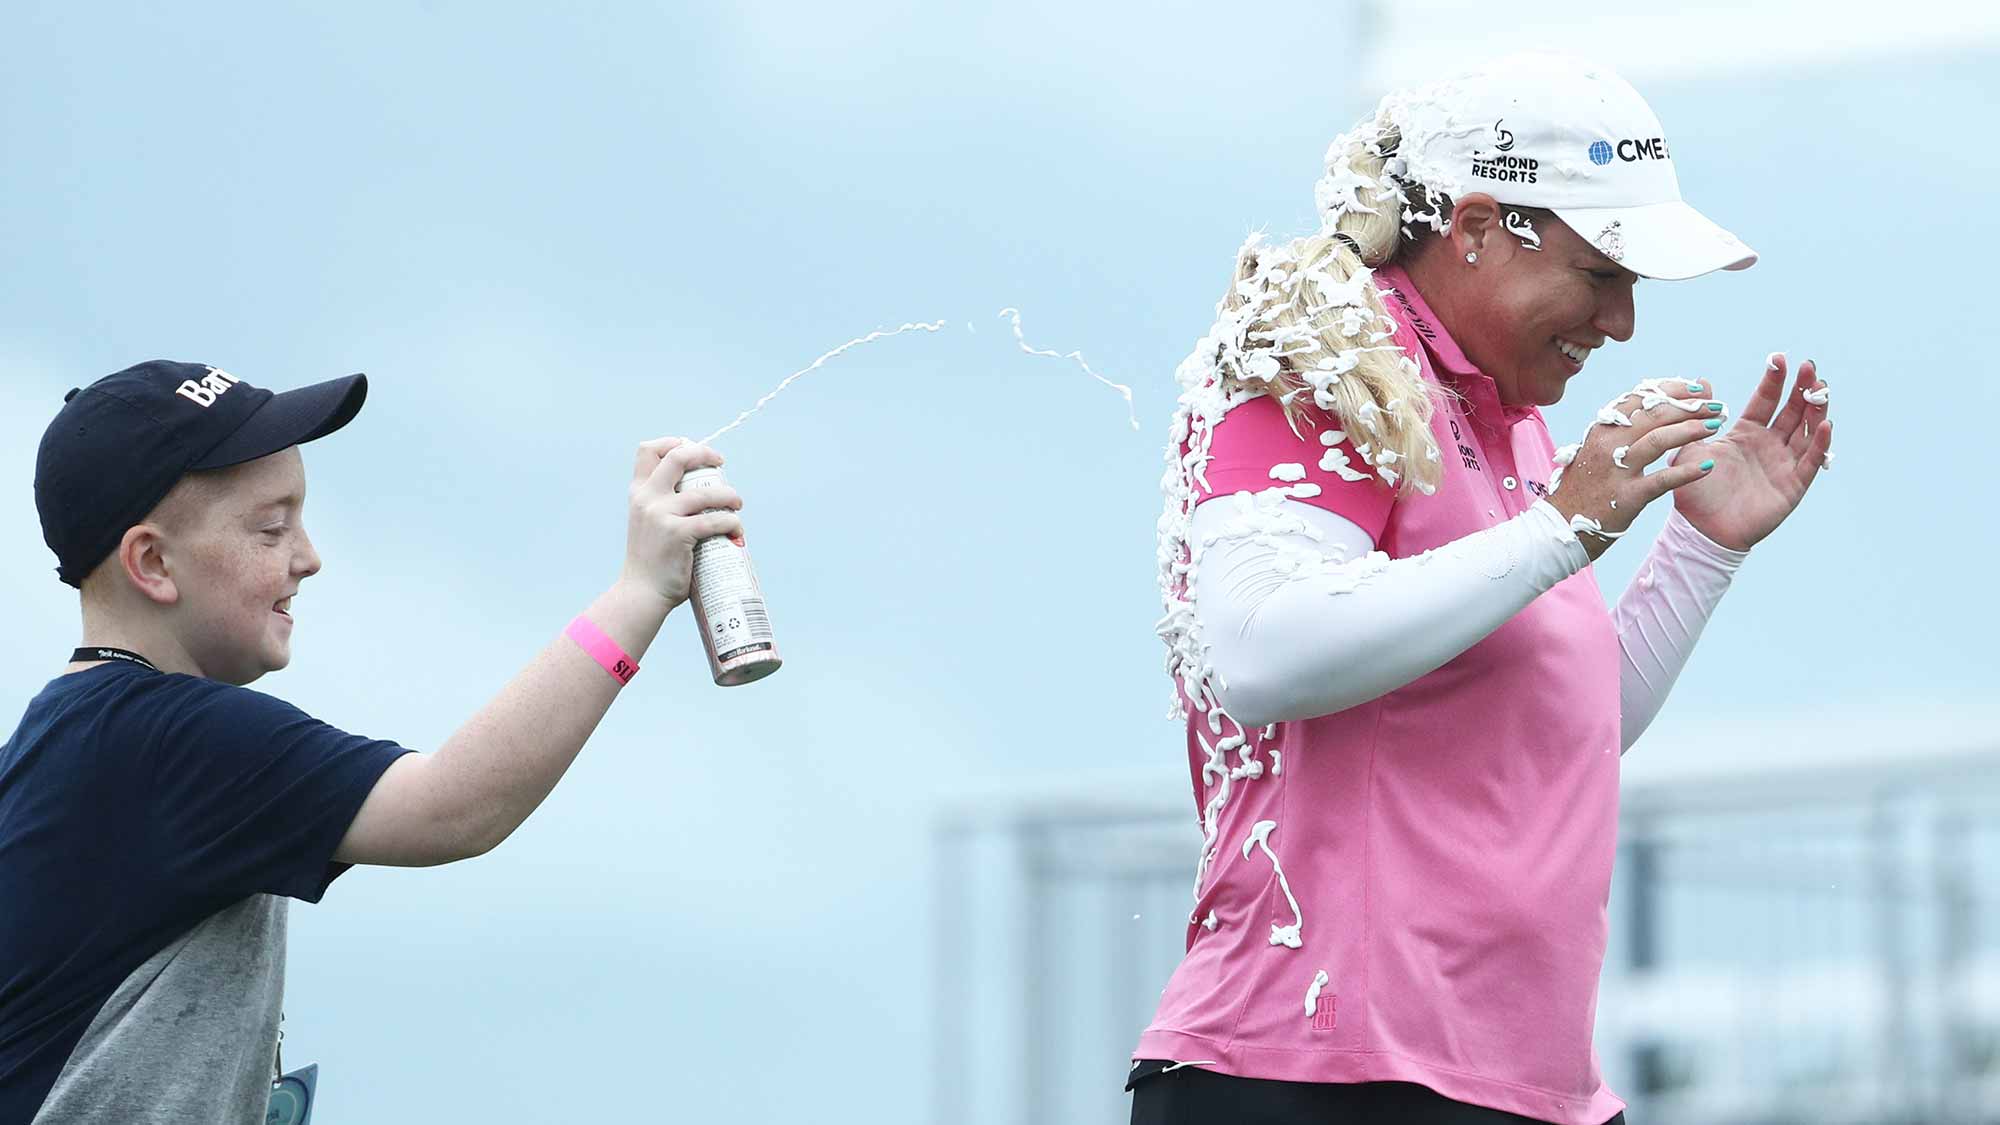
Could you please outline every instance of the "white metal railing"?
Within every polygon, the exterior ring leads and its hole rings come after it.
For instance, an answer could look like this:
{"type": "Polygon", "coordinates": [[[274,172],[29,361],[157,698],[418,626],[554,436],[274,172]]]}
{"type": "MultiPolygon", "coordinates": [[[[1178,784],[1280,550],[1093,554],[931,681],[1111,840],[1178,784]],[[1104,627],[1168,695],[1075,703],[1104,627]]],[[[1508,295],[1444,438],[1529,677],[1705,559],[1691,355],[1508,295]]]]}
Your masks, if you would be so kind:
{"type": "MultiPolygon", "coordinates": [[[[1622,798],[1620,855],[1613,886],[1612,940],[1601,989],[1597,1042],[1609,1079],[1648,1125],[1995,1125],[2000,1122],[2000,750],[1960,750],[1839,766],[1628,784],[1622,798]]],[[[978,796],[941,813],[935,828],[933,1119],[943,1125],[1123,1121],[1129,1112],[1120,1086],[1127,1057],[1182,949],[1198,838],[1191,795],[1162,776],[1078,778],[1067,790],[978,796]]]]}

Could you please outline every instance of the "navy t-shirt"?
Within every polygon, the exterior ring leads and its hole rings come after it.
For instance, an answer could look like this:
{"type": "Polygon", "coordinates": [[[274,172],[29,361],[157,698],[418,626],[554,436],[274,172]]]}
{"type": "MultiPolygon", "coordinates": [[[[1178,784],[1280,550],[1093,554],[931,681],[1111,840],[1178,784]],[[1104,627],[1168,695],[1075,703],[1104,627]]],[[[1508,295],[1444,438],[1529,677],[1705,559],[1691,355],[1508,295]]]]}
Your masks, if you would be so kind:
{"type": "Polygon", "coordinates": [[[259,892],[317,902],[345,865],[332,863],[333,853],[374,784],[405,748],[342,732],[269,695],[205,679],[113,662],[56,678],[33,699],[13,736],[0,749],[0,1124],[31,1120],[95,1015],[126,976],[177,937],[223,908],[259,892]]]}

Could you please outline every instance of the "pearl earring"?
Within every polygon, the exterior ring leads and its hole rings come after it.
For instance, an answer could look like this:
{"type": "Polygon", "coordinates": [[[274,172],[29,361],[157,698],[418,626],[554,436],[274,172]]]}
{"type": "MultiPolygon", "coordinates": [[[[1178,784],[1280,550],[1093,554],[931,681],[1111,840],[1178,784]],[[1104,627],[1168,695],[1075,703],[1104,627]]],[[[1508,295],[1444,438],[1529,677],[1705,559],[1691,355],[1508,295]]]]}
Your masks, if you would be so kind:
{"type": "Polygon", "coordinates": [[[1465,261],[1469,264],[1476,263],[1477,259],[1476,252],[1467,252],[1465,261]]]}

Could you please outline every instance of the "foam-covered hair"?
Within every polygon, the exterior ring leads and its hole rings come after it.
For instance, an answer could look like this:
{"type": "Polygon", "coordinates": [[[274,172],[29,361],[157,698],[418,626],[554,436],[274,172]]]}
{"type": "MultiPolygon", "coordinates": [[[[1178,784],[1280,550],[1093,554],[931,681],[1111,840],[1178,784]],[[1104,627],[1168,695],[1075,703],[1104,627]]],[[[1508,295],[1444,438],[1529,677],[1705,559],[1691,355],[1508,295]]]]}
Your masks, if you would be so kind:
{"type": "MultiPolygon", "coordinates": [[[[1396,327],[1374,284],[1373,273],[1430,232],[1448,233],[1452,202],[1464,189],[1453,168],[1426,158],[1433,139],[1470,126],[1453,123],[1454,83],[1444,82],[1388,95],[1374,114],[1331,143],[1314,195],[1321,222],[1318,232],[1277,244],[1255,234],[1239,249],[1230,287],[1216,307],[1215,321],[1175,372],[1181,391],[1167,444],[1157,561],[1165,615],[1158,630],[1168,647],[1167,665],[1178,686],[1172,714],[1181,716],[1183,696],[1204,712],[1216,706],[1207,685],[1198,624],[1187,598],[1188,580],[1201,552],[1187,539],[1215,424],[1235,405],[1266,394],[1278,399],[1295,431],[1315,423],[1314,406],[1353,442],[1360,464],[1329,442],[1324,467],[1352,481],[1372,476],[1391,490],[1432,493],[1441,475],[1441,457],[1430,427],[1435,394],[1448,393],[1425,383],[1415,362],[1392,340],[1396,327]]],[[[1533,249],[1540,239],[1518,213],[1509,213],[1507,227],[1533,249]]]]}

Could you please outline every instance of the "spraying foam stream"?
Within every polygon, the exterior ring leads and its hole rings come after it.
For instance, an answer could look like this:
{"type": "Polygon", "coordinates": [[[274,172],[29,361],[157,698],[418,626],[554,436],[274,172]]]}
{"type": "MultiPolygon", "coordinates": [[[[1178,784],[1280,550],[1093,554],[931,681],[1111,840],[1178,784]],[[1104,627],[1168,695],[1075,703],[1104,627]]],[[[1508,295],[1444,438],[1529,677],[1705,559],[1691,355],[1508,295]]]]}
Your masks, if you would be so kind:
{"type": "MultiPolygon", "coordinates": [[[[905,323],[894,329],[877,330],[846,342],[819,356],[805,367],[791,374],[728,424],[701,439],[700,443],[708,446],[758,413],[770,402],[794,382],[851,349],[877,340],[911,331],[939,332],[947,321],[939,321],[905,323]]],[[[1028,346],[1022,334],[1018,309],[1010,307],[1001,311],[1000,316],[1011,317],[1015,337],[1022,351],[1032,355],[1073,360],[1091,377],[1120,392],[1127,403],[1131,426],[1135,431],[1140,429],[1130,387],[1111,381],[1090,368],[1078,350],[1064,354],[1028,346]]],[[[973,325],[967,322],[968,331],[973,325]]]]}
{"type": "Polygon", "coordinates": [[[816,358],[811,364],[787,377],[729,424],[701,439],[700,444],[710,445],[718,438],[736,428],[760,411],[768,403],[792,383],[850,349],[879,339],[913,330],[936,332],[942,329],[946,321],[940,320],[935,322],[906,323],[892,330],[879,330],[846,342],[816,358]]]}
{"type": "Polygon", "coordinates": [[[1051,358],[1072,360],[1087,374],[1101,383],[1119,392],[1127,402],[1131,428],[1135,431],[1142,429],[1136,415],[1131,388],[1127,386],[1113,382],[1091,369],[1077,350],[1064,354],[1051,350],[1034,348],[1026,342],[1022,332],[1019,313],[1016,308],[1010,307],[1000,311],[997,316],[1011,318],[1012,329],[1021,350],[1029,354],[1051,358]]]}

